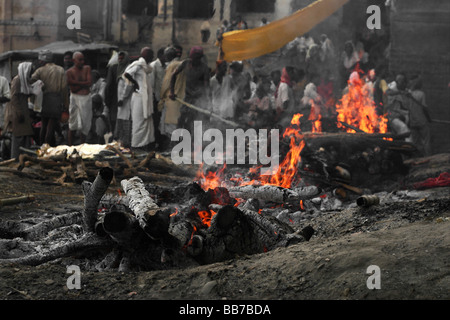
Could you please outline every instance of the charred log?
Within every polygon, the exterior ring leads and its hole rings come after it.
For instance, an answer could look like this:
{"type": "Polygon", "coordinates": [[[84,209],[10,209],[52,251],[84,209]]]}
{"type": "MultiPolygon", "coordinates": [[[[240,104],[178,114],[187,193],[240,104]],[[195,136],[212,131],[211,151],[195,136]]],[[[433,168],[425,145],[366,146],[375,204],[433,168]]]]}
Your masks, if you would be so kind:
{"type": "Polygon", "coordinates": [[[346,151],[350,150],[353,152],[363,151],[369,147],[378,147],[384,149],[393,150],[406,153],[413,153],[417,151],[416,147],[412,144],[404,141],[388,140],[376,135],[372,135],[364,133],[304,133],[304,138],[307,148],[314,150],[318,150],[321,148],[326,148],[331,146],[336,147],[345,154],[346,151]]]}
{"type": "Polygon", "coordinates": [[[243,255],[261,253],[271,250],[277,247],[284,247],[291,244],[309,240],[312,232],[310,227],[303,232],[297,232],[289,226],[276,219],[245,209],[241,210],[233,206],[225,206],[212,218],[210,228],[206,229],[201,235],[201,237],[203,251],[194,258],[202,264],[212,263],[232,258],[238,255],[243,255]]]}
{"type": "MultiPolygon", "coordinates": [[[[112,247],[112,242],[108,239],[103,239],[98,237],[94,234],[85,234],[80,238],[66,243],[62,245],[37,252],[35,250],[37,243],[33,242],[28,242],[13,240],[11,241],[16,241],[15,246],[19,246],[22,248],[26,248],[36,252],[15,258],[4,258],[0,259],[0,264],[15,264],[30,265],[34,266],[66,256],[72,253],[87,250],[91,250],[112,247]]],[[[11,245],[10,241],[7,245],[11,245]]]]}
{"type": "Polygon", "coordinates": [[[107,190],[113,178],[114,173],[111,168],[102,168],[99,172],[96,178],[93,183],[87,181],[83,182],[82,187],[83,192],[85,197],[84,201],[83,220],[83,227],[86,232],[95,232],[95,224],[97,220],[98,216],[98,206],[100,201],[107,190]]]}
{"type": "Polygon", "coordinates": [[[145,188],[143,181],[138,176],[127,180],[122,180],[121,184],[124,191],[127,195],[129,200],[129,206],[132,211],[139,222],[139,224],[143,230],[147,233],[147,235],[153,239],[162,239],[167,233],[169,222],[169,214],[160,208],[151,197],[149,193],[145,188]]]}
{"type": "Polygon", "coordinates": [[[235,198],[248,199],[252,198],[276,203],[282,203],[297,202],[301,200],[305,200],[318,195],[321,191],[320,189],[314,186],[298,188],[294,190],[289,189],[271,185],[256,186],[252,185],[246,186],[233,187],[229,188],[230,195],[235,198]]]}

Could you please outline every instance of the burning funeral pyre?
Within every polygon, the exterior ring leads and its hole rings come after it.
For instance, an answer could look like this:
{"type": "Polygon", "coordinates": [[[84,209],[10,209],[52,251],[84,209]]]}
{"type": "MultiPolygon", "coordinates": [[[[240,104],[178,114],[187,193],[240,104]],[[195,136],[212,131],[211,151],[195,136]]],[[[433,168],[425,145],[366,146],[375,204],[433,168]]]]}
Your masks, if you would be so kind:
{"type": "Polygon", "coordinates": [[[131,154],[113,144],[105,146],[89,155],[81,148],[43,149],[40,154],[22,154],[17,166],[13,162],[3,163],[1,170],[39,180],[43,183],[62,185],[74,183],[81,184],[84,196],[84,210],[60,215],[32,226],[26,226],[18,222],[1,221],[0,228],[2,255],[0,262],[37,265],[77,252],[95,251],[100,253],[92,268],[99,270],[150,270],[212,263],[243,255],[261,253],[311,239],[315,232],[304,217],[309,213],[340,209],[348,202],[363,207],[380,204],[378,193],[391,181],[397,182],[399,176],[407,186],[406,174],[410,168],[403,159],[416,151],[414,146],[387,132],[387,120],[375,113],[373,104],[361,86],[355,83],[336,107],[336,130],[332,132],[321,132],[323,117],[315,117],[312,132],[302,132],[302,114],[294,115],[290,125],[281,135],[280,161],[277,170],[268,175],[261,175],[259,166],[211,166],[175,165],[169,158],[154,152],[142,155],[131,154]],[[170,186],[162,186],[154,182],[166,182],[170,186]]]}

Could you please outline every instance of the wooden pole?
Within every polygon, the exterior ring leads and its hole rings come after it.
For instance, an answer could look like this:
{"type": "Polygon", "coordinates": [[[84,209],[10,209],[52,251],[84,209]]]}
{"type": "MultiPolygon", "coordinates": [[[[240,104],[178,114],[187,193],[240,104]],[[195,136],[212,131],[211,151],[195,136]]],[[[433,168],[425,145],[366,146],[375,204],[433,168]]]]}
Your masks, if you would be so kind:
{"type": "Polygon", "coordinates": [[[224,119],[218,115],[206,110],[200,108],[188,103],[183,100],[179,98],[175,98],[177,101],[190,108],[197,111],[202,113],[213,117],[217,119],[234,127],[239,127],[239,124],[235,123],[235,122],[224,119]]]}
{"type": "Polygon", "coordinates": [[[0,199],[0,207],[7,206],[5,205],[10,205],[27,202],[31,202],[35,200],[35,197],[31,195],[26,195],[28,196],[14,197],[15,198],[0,199]]]}

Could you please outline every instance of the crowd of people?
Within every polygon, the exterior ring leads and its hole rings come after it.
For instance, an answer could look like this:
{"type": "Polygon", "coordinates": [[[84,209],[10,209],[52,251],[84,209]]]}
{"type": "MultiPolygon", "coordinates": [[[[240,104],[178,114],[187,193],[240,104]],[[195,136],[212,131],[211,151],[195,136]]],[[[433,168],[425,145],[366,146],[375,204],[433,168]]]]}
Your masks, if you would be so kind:
{"type": "MultiPolygon", "coordinates": [[[[114,140],[120,142],[123,147],[143,151],[170,149],[172,131],[182,127],[192,132],[195,120],[200,120],[215,128],[226,129],[228,125],[217,117],[233,121],[247,128],[286,128],[295,114],[302,114],[301,124],[304,131],[310,131],[315,121],[321,119],[323,131],[332,131],[336,124],[336,105],[355,73],[370,91],[379,115],[388,117],[391,131],[401,134],[410,131],[410,138],[426,156],[430,153],[429,117],[419,75],[408,80],[403,74],[389,76],[379,58],[384,52],[366,50],[368,42],[359,37],[345,43],[340,55],[332,41],[325,33],[316,39],[306,34],[289,43],[279,52],[282,57],[293,57],[295,62],[265,74],[254,70],[251,61],[217,61],[214,71],[208,67],[203,49],[199,46],[191,47],[186,58],[182,59],[183,47],[174,45],[159,49],[155,55],[150,47],[142,48],[139,57],[132,59],[126,51],[119,51],[111,58],[105,77],[85,63],[85,58],[82,52],[66,53],[63,67],[55,64],[53,55],[50,51],[40,52],[38,61],[19,63],[17,74],[10,83],[0,76],[0,126],[2,141],[2,159],[17,158],[24,148],[46,144],[53,146],[64,144],[70,145],[86,143],[103,144],[114,140]],[[213,113],[215,117],[191,109],[182,101],[213,113]]],[[[216,35],[230,30],[249,28],[240,17],[229,26],[226,20],[216,35]]]]}

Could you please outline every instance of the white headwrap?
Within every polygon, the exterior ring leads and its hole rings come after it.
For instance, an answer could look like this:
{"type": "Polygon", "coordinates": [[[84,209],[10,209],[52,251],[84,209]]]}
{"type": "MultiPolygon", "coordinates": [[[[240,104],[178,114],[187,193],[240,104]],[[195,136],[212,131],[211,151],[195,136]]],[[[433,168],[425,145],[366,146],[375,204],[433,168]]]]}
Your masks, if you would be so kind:
{"type": "Polygon", "coordinates": [[[32,87],[29,81],[31,75],[32,63],[30,62],[24,62],[19,64],[18,69],[18,75],[20,80],[21,88],[20,92],[24,94],[32,94],[32,87]]]}

